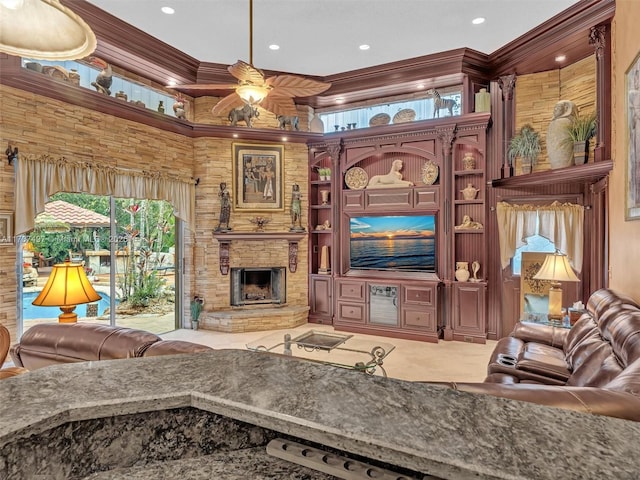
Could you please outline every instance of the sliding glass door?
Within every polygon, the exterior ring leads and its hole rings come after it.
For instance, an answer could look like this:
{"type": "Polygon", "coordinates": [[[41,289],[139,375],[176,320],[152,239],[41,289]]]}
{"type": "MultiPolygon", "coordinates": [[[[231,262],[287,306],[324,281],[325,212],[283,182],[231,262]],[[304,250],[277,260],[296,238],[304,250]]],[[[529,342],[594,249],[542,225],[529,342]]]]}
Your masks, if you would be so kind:
{"type": "Polygon", "coordinates": [[[178,225],[171,205],[163,201],[124,199],[86,194],[59,193],[53,196],[43,212],[36,217],[35,228],[28,236],[22,250],[23,260],[22,314],[23,331],[37,323],[57,321],[60,310],[54,307],[38,307],[30,304],[45,284],[53,265],[69,259],[75,263],[81,263],[92,285],[102,298],[99,302],[76,306],[79,322],[94,322],[142,329],[156,333],[171,331],[177,327],[176,287],[179,283],[176,255],[178,225]]]}

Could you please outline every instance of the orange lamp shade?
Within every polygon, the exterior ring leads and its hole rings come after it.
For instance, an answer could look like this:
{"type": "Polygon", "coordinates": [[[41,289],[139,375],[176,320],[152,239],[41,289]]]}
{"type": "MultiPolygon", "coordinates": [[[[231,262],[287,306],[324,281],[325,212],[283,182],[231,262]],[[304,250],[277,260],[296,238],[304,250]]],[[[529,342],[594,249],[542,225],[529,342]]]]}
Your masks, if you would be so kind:
{"type": "Polygon", "coordinates": [[[77,264],[67,261],[64,263],[54,265],[46,284],[43,289],[32,304],[36,306],[59,306],[63,313],[58,317],[60,323],[73,323],[77,322],[77,314],[73,311],[78,304],[83,304],[98,301],[102,298],[93,288],[84,271],[84,267],[80,264],[77,264]]]}

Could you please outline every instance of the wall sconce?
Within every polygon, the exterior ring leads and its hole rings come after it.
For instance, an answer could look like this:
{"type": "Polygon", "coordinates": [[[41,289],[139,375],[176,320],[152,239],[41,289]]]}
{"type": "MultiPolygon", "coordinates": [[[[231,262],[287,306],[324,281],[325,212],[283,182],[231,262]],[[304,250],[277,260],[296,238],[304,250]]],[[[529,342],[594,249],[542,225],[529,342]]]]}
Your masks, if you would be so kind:
{"type": "Polygon", "coordinates": [[[555,253],[547,255],[543,264],[537,274],[532,277],[535,279],[544,280],[548,280],[552,282],[549,292],[549,310],[548,315],[549,319],[562,320],[562,291],[560,282],[580,282],[579,278],[576,276],[565,254],[555,253]]]}
{"type": "Polygon", "coordinates": [[[97,45],[96,37],[88,24],[68,8],[60,4],[58,0],[0,0],[0,51],[12,55],[29,58],[47,60],[72,60],[85,57],[94,51],[97,45]]]}
{"type": "Polygon", "coordinates": [[[18,156],[18,147],[14,147],[13,150],[11,146],[10,143],[5,151],[6,156],[7,155],[8,164],[11,165],[13,164],[13,161],[17,160],[18,156]]]}
{"type": "Polygon", "coordinates": [[[83,304],[98,301],[102,298],[93,288],[85,273],[83,265],[74,263],[67,260],[65,263],[54,265],[44,288],[32,303],[34,306],[58,306],[62,311],[58,318],[59,323],[77,323],[77,314],[73,311],[78,304],[83,304]]]}

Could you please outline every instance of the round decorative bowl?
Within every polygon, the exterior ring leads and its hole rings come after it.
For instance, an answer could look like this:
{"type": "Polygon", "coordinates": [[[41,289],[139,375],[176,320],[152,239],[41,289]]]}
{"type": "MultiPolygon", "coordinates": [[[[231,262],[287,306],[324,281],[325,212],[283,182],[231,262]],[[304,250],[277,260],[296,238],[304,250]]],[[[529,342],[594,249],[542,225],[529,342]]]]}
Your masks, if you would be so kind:
{"type": "Polygon", "coordinates": [[[359,167],[353,167],[345,173],[345,183],[348,188],[351,189],[357,190],[365,188],[369,180],[368,175],[365,170],[359,167]]]}
{"type": "Polygon", "coordinates": [[[388,114],[384,113],[379,113],[375,115],[369,120],[369,126],[377,126],[388,125],[391,120],[391,118],[388,114]]]}
{"type": "Polygon", "coordinates": [[[394,124],[410,122],[415,120],[416,114],[415,110],[409,109],[402,109],[395,114],[393,118],[393,122],[394,124]]]}

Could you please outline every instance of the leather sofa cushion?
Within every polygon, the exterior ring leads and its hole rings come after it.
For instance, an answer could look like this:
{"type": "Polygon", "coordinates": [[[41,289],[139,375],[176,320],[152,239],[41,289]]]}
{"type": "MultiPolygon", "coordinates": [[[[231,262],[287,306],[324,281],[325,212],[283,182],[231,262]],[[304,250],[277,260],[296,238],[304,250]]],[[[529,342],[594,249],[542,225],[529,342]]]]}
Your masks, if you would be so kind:
{"type": "Polygon", "coordinates": [[[563,357],[562,353],[553,352],[553,354],[545,353],[544,349],[536,348],[531,348],[529,343],[518,359],[516,366],[517,369],[540,375],[547,377],[555,378],[564,382],[568,379],[571,373],[563,357]]]}
{"type": "Polygon", "coordinates": [[[160,340],[160,337],[150,332],[122,327],[80,323],[72,324],[56,324],[40,324],[27,330],[23,335],[20,342],[20,357],[26,357],[31,351],[35,355],[61,359],[70,359],[67,361],[91,361],[135,357],[150,345],[160,340]]]}
{"type": "Polygon", "coordinates": [[[510,335],[525,342],[533,342],[545,344],[558,348],[562,348],[565,342],[565,339],[569,331],[567,329],[551,326],[542,325],[528,322],[518,322],[510,335]]]}
{"type": "Polygon", "coordinates": [[[177,354],[192,353],[197,353],[209,351],[213,351],[213,348],[203,345],[195,343],[177,340],[162,340],[164,341],[154,343],[147,348],[142,354],[142,356],[146,357],[177,354]]]}

